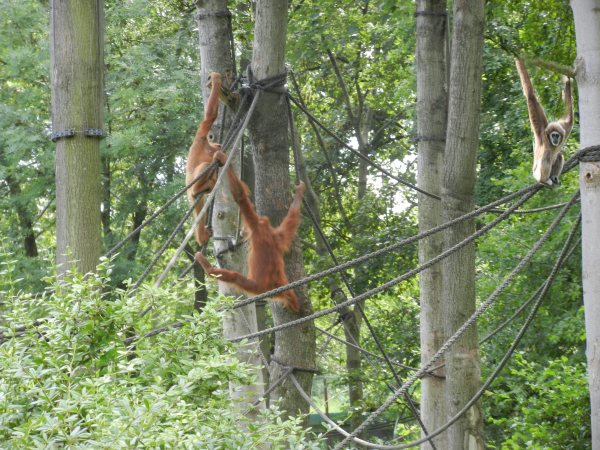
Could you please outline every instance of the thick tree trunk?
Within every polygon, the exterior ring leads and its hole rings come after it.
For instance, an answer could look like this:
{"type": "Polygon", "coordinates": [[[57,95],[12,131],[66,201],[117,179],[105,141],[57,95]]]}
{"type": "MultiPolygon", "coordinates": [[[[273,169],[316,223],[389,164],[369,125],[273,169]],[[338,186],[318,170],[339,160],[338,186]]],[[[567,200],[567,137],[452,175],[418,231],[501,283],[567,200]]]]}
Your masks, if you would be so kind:
{"type": "Polygon", "coordinates": [[[103,2],[99,0],[53,0],[51,15],[51,42],[52,116],[54,133],[71,129],[75,130],[75,137],[58,139],[56,147],[56,198],[57,260],[59,275],[63,275],[71,266],[82,272],[95,271],[101,252],[101,212],[100,207],[102,196],[100,170],[99,138],[84,136],[84,129],[103,129],[103,29],[104,23],[103,2]]]}
{"type": "MultiPolygon", "coordinates": [[[[600,162],[581,162],[580,167],[580,179],[582,222],[582,270],[586,333],[589,385],[591,405],[592,449],[600,450],[600,244],[598,240],[600,233],[600,162]]],[[[600,144],[600,72],[600,0],[571,0],[571,6],[574,14],[577,44],[577,53],[576,74],[579,96],[580,138],[582,148],[600,144]]]]}
{"type": "MultiPolygon", "coordinates": [[[[236,74],[230,39],[231,33],[230,13],[227,7],[227,0],[205,0],[197,2],[198,14],[199,45],[201,64],[200,80],[205,102],[210,94],[210,88],[208,84],[210,72],[218,72],[224,76],[236,74]]],[[[241,238],[238,208],[231,195],[227,178],[225,178],[215,196],[212,219],[213,237],[214,251],[218,258],[219,265],[245,274],[245,248],[237,246],[235,250],[228,250],[229,242],[241,238]]],[[[238,355],[240,360],[257,367],[254,385],[232,387],[232,395],[237,398],[244,399],[243,410],[248,410],[247,405],[263,395],[265,382],[263,372],[260,368],[263,364],[260,354],[260,342],[253,341],[239,347],[238,355]]],[[[227,339],[258,331],[257,321],[256,304],[251,304],[228,313],[224,319],[224,334],[227,339]]],[[[212,131],[216,141],[226,134],[220,130],[229,130],[233,114],[231,110],[224,111],[225,106],[221,104],[220,114],[213,126],[212,131]]],[[[238,296],[237,291],[232,290],[228,285],[219,283],[219,291],[226,295],[238,296]]],[[[239,175],[242,159],[238,156],[232,163],[232,167],[239,175]]],[[[258,410],[254,409],[249,412],[250,418],[254,417],[258,410]]]]}
{"type": "MultiPolygon", "coordinates": [[[[291,199],[291,186],[289,174],[289,160],[287,110],[284,96],[278,93],[263,92],[250,125],[250,135],[254,150],[256,207],[259,214],[268,216],[274,225],[278,225],[286,213],[291,199]]],[[[257,81],[285,73],[284,59],[287,25],[287,0],[257,0],[256,7],[254,41],[251,67],[253,75],[257,81]]],[[[279,379],[284,370],[284,366],[312,369],[315,363],[315,334],[312,321],[276,333],[271,369],[271,380],[279,379]]],[[[288,416],[308,412],[308,406],[298,393],[291,382],[286,381],[273,391],[270,399],[280,401],[279,405],[288,416]]],[[[313,311],[305,289],[295,289],[301,301],[301,311],[298,315],[284,309],[278,304],[272,303],[273,321],[277,325],[309,314],[313,311]]],[[[286,259],[287,273],[291,281],[304,275],[302,255],[298,238],[286,259]]],[[[305,391],[310,393],[313,375],[310,371],[296,370],[295,375],[305,391]]]]}
{"type": "MultiPolygon", "coordinates": [[[[420,188],[432,194],[440,196],[446,131],[448,95],[446,88],[447,66],[446,43],[448,38],[446,26],[447,21],[445,0],[418,0],[416,5],[417,15],[417,37],[416,48],[418,168],[417,181],[420,188]]],[[[438,263],[419,275],[420,296],[420,323],[421,357],[422,364],[426,364],[444,343],[444,312],[442,300],[442,264],[438,263]]],[[[421,389],[421,418],[427,430],[434,430],[442,426],[446,421],[445,380],[445,371],[442,367],[422,380],[421,389]]],[[[419,232],[424,232],[441,224],[442,206],[439,200],[419,193],[418,202],[419,232]]],[[[443,247],[443,235],[437,233],[419,243],[419,260],[421,264],[440,254],[443,247]]],[[[447,449],[447,435],[443,433],[433,440],[437,449],[447,449]]],[[[421,448],[428,449],[432,448],[429,443],[424,443],[421,448]]]]}
{"type": "MultiPolygon", "coordinates": [[[[444,222],[460,216],[473,209],[477,154],[479,139],[479,123],[484,21],[484,0],[455,0],[454,5],[454,21],[449,92],[449,105],[445,162],[442,193],[444,222]]],[[[448,336],[452,335],[475,310],[475,246],[470,244],[443,261],[443,294],[445,317],[445,331],[448,336]]],[[[455,415],[480,387],[480,374],[477,335],[476,327],[472,327],[456,343],[447,354],[446,365],[447,417],[455,415]]],[[[483,449],[483,423],[480,405],[476,404],[448,431],[448,449],[460,450],[469,449],[483,449]]],[[[475,232],[474,221],[470,219],[444,231],[444,245],[446,249],[475,232]]]]}

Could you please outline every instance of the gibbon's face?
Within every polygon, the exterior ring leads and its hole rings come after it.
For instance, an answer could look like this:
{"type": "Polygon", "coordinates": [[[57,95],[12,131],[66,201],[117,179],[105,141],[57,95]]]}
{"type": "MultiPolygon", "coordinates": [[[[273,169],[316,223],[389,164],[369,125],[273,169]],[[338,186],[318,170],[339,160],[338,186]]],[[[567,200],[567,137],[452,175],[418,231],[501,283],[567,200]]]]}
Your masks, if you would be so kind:
{"type": "Polygon", "coordinates": [[[554,146],[558,146],[560,143],[562,139],[562,135],[557,131],[552,131],[549,135],[549,139],[552,145],[554,146]]]}
{"type": "Polygon", "coordinates": [[[549,141],[552,146],[556,147],[562,144],[564,134],[560,128],[561,127],[554,126],[550,126],[546,129],[546,133],[549,141]]]}

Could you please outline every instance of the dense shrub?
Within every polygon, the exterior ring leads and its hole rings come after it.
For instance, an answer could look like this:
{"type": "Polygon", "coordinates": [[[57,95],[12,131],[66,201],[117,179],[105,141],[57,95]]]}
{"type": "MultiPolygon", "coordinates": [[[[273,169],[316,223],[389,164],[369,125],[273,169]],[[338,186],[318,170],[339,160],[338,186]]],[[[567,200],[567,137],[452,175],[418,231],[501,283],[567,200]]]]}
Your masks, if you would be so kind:
{"type": "Polygon", "coordinates": [[[135,348],[126,348],[123,342],[130,335],[140,335],[156,325],[152,313],[141,319],[138,314],[151,302],[167,305],[167,311],[181,305],[181,298],[191,299],[191,293],[178,288],[109,294],[106,288],[110,271],[106,264],[98,270],[100,275],[81,276],[73,274],[62,284],[54,283],[54,291],[37,296],[2,292],[4,333],[0,347],[0,438],[3,448],[178,448],[235,449],[257,448],[261,443],[270,442],[273,448],[310,448],[297,421],[283,421],[274,410],[264,414],[260,419],[244,427],[243,406],[235,405],[230,395],[230,386],[250,382],[250,369],[236,360],[233,346],[223,341],[220,314],[210,307],[201,314],[183,318],[183,328],[138,341],[135,348]]]}

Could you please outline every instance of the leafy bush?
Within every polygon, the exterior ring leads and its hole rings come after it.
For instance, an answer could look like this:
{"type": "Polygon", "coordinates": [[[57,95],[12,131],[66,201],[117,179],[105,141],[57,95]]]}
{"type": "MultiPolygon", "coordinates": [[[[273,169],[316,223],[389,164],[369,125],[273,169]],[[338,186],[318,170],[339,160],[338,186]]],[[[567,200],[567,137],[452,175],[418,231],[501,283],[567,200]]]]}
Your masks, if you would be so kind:
{"type": "Polygon", "coordinates": [[[591,448],[590,407],[586,368],[584,363],[574,363],[564,356],[556,360],[548,361],[544,366],[526,359],[522,352],[515,356],[515,367],[505,379],[497,380],[507,384],[493,394],[494,398],[488,402],[491,406],[488,421],[498,427],[502,436],[496,440],[502,444],[489,448],[512,449],[574,449],[581,450],[591,448]]]}
{"type": "Polygon", "coordinates": [[[210,306],[201,314],[185,318],[182,328],[137,341],[134,348],[127,348],[123,343],[127,336],[141,335],[154,326],[150,314],[142,319],[138,313],[159,296],[161,305],[177,305],[182,298],[191,299],[191,293],[176,287],[164,290],[141,290],[134,294],[125,291],[112,296],[106,288],[111,269],[105,263],[98,274],[85,277],[74,274],[60,284],[54,282],[54,291],[38,297],[4,293],[4,333],[0,347],[0,442],[7,448],[202,448],[219,449],[256,448],[266,442],[272,443],[272,448],[313,448],[296,420],[281,420],[276,410],[263,413],[258,420],[243,428],[245,406],[235,405],[230,395],[230,385],[249,383],[251,370],[236,360],[233,346],[222,339],[220,314],[210,306]]]}

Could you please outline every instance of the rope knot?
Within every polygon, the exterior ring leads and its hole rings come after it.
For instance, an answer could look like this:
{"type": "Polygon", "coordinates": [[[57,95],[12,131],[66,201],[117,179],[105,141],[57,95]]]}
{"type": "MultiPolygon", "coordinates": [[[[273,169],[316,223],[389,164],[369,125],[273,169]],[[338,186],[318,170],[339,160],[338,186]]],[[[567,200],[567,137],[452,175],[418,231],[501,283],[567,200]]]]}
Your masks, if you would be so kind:
{"type": "Polygon", "coordinates": [[[306,368],[289,365],[282,362],[273,356],[271,356],[271,360],[285,369],[289,369],[293,371],[298,371],[311,373],[316,374],[320,373],[318,369],[312,368],[306,368]]]}
{"type": "Polygon", "coordinates": [[[287,69],[282,73],[259,80],[255,80],[254,76],[249,65],[247,71],[248,86],[253,90],[261,90],[266,92],[270,92],[282,94],[287,94],[287,69]]]}
{"type": "Polygon", "coordinates": [[[572,155],[564,164],[563,173],[568,171],[575,167],[578,162],[595,162],[600,161],[600,144],[595,146],[589,146],[579,150],[572,155]]]}
{"type": "Polygon", "coordinates": [[[580,150],[575,154],[580,162],[596,162],[600,161],[600,144],[595,146],[590,146],[580,150]]]}

